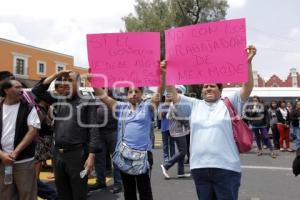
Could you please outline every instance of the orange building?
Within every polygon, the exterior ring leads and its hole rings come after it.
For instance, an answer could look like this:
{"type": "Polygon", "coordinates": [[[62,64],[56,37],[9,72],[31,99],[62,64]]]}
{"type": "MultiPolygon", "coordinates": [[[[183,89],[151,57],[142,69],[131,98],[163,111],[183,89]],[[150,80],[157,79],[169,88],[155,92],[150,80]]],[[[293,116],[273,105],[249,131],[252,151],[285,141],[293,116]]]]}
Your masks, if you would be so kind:
{"type": "Polygon", "coordinates": [[[4,70],[12,72],[16,78],[23,82],[27,87],[31,87],[38,81],[43,77],[47,77],[56,72],[66,69],[75,71],[81,73],[79,74],[87,73],[88,69],[74,66],[74,57],[69,55],[64,54],[24,44],[0,38],[0,71],[4,71],[4,70]]]}

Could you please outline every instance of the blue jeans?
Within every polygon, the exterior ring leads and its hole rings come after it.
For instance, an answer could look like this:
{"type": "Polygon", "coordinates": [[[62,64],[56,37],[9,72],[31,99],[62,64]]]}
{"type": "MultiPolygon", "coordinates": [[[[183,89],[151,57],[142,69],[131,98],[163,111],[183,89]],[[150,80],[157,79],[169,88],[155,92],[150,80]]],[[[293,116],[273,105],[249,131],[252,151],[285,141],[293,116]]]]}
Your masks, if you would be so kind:
{"type": "Polygon", "coordinates": [[[191,171],[197,191],[197,195],[199,200],[238,200],[238,193],[240,185],[241,179],[241,173],[223,169],[215,168],[201,168],[199,169],[192,169],[191,171]]]}
{"type": "Polygon", "coordinates": [[[295,127],[294,126],[293,131],[296,137],[295,143],[296,147],[296,150],[299,150],[300,148],[300,127],[295,127]]]}
{"type": "Polygon", "coordinates": [[[186,136],[181,136],[183,137],[173,137],[173,139],[175,142],[177,146],[178,150],[178,152],[171,157],[164,165],[164,168],[167,170],[171,168],[174,164],[178,163],[178,169],[177,174],[180,175],[184,174],[184,159],[187,152],[187,145],[186,136]]]}
{"type": "Polygon", "coordinates": [[[163,157],[165,162],[169,160],[175,153],[175,144],[173,139],[170,135],[170,134],[169,130],[165,131],[162,131],[162,135],[163,149],[163,157]]]}
{"type": "Polygon", "coordinates": [[[272,151],[273,149],[273,147],[270,140],[268,136],[268,129],[267,127],[263,127],[261,128],[252,128],[252,130],[255,135],[255,139],[259,150],[263,149],[262,148],[261,144],[261,140],[263,140],[264,144],[266,144],[268,148],[272,151]]]}

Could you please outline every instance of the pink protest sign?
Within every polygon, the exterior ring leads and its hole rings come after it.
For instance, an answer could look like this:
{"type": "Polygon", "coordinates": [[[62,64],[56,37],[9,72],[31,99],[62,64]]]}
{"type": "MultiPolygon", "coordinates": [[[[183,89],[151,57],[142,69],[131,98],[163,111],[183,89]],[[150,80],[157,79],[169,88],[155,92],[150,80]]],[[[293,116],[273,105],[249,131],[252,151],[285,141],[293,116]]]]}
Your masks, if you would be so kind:
{"type": "Polygon", "coordinates": [[[165,32],[166,40],[166,58],[168,62],[167,73],[167,85],[182,84],[215,83],[239,83],[246,82],[248,77],[247,61],[246,50],[245,52],[246,44],[245,19],[236,19],[217,22],[202,24],[170,29],[165,32]]]}
{"type": "Polygon", "coordinates": [[[87,39],[88,55],[90,70],[93,76],[92,81],[92,86],[111,87],[142,86],[156,86],[160,84],[160,69],[159,65],[160,55],[160,33],[152,32],[147,32],[141,33],[134,32],[130,33],[95,34],[88,34],[87,39]]]}

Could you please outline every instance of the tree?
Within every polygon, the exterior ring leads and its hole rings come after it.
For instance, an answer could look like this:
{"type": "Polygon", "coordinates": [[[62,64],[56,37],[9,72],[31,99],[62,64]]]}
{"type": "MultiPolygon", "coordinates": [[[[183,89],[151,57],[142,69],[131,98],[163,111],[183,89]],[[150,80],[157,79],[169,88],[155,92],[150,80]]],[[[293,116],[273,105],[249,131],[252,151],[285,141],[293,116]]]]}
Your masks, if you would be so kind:
{"type": "MultiPolygon", "coordinates": [[[[131,32],[153,31],[161,33],[161,57],[163,60],[165,53],[165,48],[164,31],[170,28],[175,27],[189,25],[206,22],[217,21],[225,18],[227,9],[228,7],[227,0],[136,0],[135,10],[135,14],[130,13],[129,15],[122,18],[125,23],[126,31],[131,32]]],[[[195,86],[189,87],[189,91],[193,92],[198,94],[199,89],[197,87],[194,91],[195,86]]]]}

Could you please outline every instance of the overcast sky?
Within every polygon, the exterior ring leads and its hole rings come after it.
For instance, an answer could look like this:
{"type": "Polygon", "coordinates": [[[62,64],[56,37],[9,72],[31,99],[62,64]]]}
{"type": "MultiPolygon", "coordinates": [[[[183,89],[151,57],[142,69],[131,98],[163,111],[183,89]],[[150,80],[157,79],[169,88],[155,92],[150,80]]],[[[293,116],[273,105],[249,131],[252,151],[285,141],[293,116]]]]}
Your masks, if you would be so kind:
{"type": "MultiPolygon", "coordinates": [[[[86,46],[86,33],[105,33],[118,32],[124,29],[124,24],[121,18],[129,13],[134,11],[135,0],[37,0],[0,0],[0,38],[8,39],[63,53],[74,56],[75,61],[75,65],[83,67],[88,66],[86,46]]],[[[228,0],[230,6],[226,19],[242,18],[245,17],[247,21],[247,34],[248,44],[255,44],[258,49],[258,54],[254,62],[254,68],[265,78],[275,73],[282,77],[286,77],[290,68],[295,67],[300,73],[300,0],[228,0]]]]}

